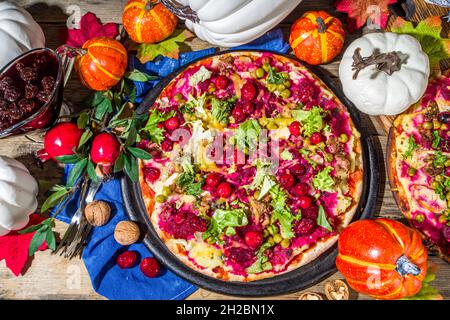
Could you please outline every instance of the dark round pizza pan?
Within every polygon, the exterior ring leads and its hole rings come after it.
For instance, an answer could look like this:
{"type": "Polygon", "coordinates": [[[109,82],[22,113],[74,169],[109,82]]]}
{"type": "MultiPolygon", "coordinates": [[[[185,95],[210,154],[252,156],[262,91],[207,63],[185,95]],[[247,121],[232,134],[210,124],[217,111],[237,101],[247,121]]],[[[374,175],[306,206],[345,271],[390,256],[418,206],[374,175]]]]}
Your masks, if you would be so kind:
{"type": "MultiPolygon", "coordinates": [[[[224,281],[204,275],[192,269],[179,260],[163,243],[154,229],[146,210],[142,197],[139,183],[133,183],[125,174],[121,180],[122,194],[126,210],[130,218],[143,224],[148,229],[143,241],[156,258],[176,274],[199,287],[222,294],[238,296],[261,297],[292,293],[313,286],[328,276],[336,272],[335,261],[337,254],[337,243],[310,263],[286,273],[274,277],[251,282],[236,282],[224,281]]],[[[379,191],[380,167],[381,159],[376,151],[372,138],[366,127],[361,127],[361,119],[359,113],[353,105],[344,95],[340,88],[335,85],[331,79],[317,68],[307,67],[314,73],[330,88],[347,108],[357,128],[361,133],[363,166],[364,168],[363,191],[354,220],[373,218],[379,191]]],[[[190,65],[209,57],[222,54],[227,52],[219,52],[195,61],[179,69],[164,79],[152,90],[148,94],[138,108],[138,113],[147,112],[164,88],[177,76],[190,65]]],[[[298,62],[293,56],[281,55],[298,62]]],[[[257,50],[239,50],[247,52],[251,51],[262,52],[257,50]]],[[[276,56],[280,54],[273,52],[276,56]]]]}

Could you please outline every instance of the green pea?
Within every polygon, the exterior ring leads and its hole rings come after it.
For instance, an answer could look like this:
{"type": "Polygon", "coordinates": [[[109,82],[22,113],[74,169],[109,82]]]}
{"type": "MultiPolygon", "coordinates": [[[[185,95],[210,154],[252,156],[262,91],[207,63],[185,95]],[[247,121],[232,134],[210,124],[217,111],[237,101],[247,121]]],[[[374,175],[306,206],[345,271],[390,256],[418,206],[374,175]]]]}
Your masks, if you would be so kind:
{"type": "Polygon", "coordinates": [[[162,194],[158,195],[156,198],[156,202],[160,203],[164,203],[167,199],[167,197],[162,194]]]}
{"type": "Polygon", "coordinates": [[[441,123],[436,119],[434,119],[433,122],[433,128],[435,129],[439,129],[441,127],[441,123]]]}
{"type": "Polygon", "coordinates": [[[283,241],[283,239],[281,235],[279,234],[275,234],[273,237],[274,242],[278,244],[279,243],[283,241]]]}
{"type": "Polygon", "coordinates": [[[269,237],[267,241],[267,243],[271,246],[273,246],[275,243],[274,239],[272,238],[274,237],[269,237]]]}
{"type": "Polygon", "coordinates": [[[277,227],[274,225],[270,225],[267,227],[267,231],[268,230],[270,235],[273,235],[277,233],[277,227]]]}
{"type": "Polygon", "coordinates": [[[278,127],[276,124],[277,123],[271,122],[267,124],[267,129],[271,130],[275,130],[279,128],[278,127]]]}
{"type": "Polygon", "coordinates": [[[284,89],[286,90],[283,90],[280,94],[282,98],[287,99],[291,97],[291,91],[288,89],[284,89]]]}
{"type": "Polygon", "coordinates": [[[433,189],[437,189],[440,185],[439,182],[435,181],[434,180],[431,184],[431,186],[433,189]]]}
{"type": "Polygon", "coordinates": [[[408,175],[411,177],[415,175],[416,173],[416,169],[412,167],[411,166],[408,170],[408,175]]]}
{"type": "Polygon", "coordinates": [[[265,117],[263,117],[258,120],[260,125],[264,127],[269,123],[269,120],[265,117]]]}
{"type": "Polygon", "coordinates": [[[262,68],[265,72],[269,72],[271,68],[270,64],[268,63],[264,63],[262,66],[262,68]]]}
{"type": "Polygon", "coordinates": [[[288,80],[287,80],[283,82],[283,84],[286,88],[290,88],[291,86],[291,82],[288,80]]]}
{"type": "Polygon", "coordinates": [[[182,101],[184,99],[182,94],[178,93],[174,96],[174,100],[178,102],[182,101]]]}
{"type": "Polygon", "coordinates": [[[283,239],[280,244],[283,248],[288,248],[290,245],[290,240],[288,239],[283,239]]]}
{"type": "Polygon", "coordinates": [[[268,230],[266,229],[264,229],[263,234],[264,239],[265,238],[269,236],[270,234],[268,230]]]}
{"type": "Polygon", "coordinates": [[[275,92],[277,89],[277,85],[273,84],[267,84],[267,88],[269,92],[275,92]]]}
{"type": "Polygon", "coordinates": [[[284,91],[286,88],[283,84],[279,84],[277,87],[277,90],[280,92],[284,91]]]}
{"type": "Polygon", "coordinates": [[[263,68],[260,68],[256,69],[255,73],[257,78],[263,78],[265,74],[265,70],[263,68]]]}
{"type": "Polygon", "coordinates": [[[349,138],[347,134],[343,133],[339,136],[339,140],[343,143],[347,143],[349,140],[349,138]]]}
{"type": "Polygon", "coordinates": [[[418,214],[415,216],[415,220],[420,223],[424,221],[425,220],[425,216],[422,214],[418,214]]]}
{"type": "Polygon", "coordinates": [[[435,177],[435,181],[440,183],[444,181],[444,177],[441,175],[439,175],[435,177]]]}
{"type": "Polygon", "coordinates": [[[450,159],[447,159],[449,160],[446,160],[445,164],[444,162],[445,167],[450,167],[450,159]]]}
{"type": "Polygon", "coordinates": [[[334,159],[334,158],[333,154],[327,153],[326,152],[325,157],[326,162],[330,162],[329,163],[333,161],[334,159]]]}
{"type": "Polygon", "coordinates": [[[163,188],[162,195],[166,196],[167,198],[170,194],[171,196],[172,191],[169,187],[165,186],[163,188]]]}
{"type": "Polygon", "coordinates": [[[429,121],[427,121],[423,123],[422,127],[427,130],[429,130],[433,128],[433,123],[429,121]]]}

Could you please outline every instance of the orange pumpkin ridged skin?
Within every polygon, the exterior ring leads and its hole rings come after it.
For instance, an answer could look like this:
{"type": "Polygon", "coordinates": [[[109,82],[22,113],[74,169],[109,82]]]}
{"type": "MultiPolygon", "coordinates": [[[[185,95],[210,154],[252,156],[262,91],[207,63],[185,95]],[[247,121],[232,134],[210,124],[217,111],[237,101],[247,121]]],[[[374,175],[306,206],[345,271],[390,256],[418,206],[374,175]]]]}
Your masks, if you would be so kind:
{"type": "Polygon", "coordinates": [[[422,286],[422,282],[427,272],[427,251],[422,242],[418,232],[396,221],[388,219],[378,219],[374,220],[361,220],[351,224],[341,233],[338,244],[339,253],[336,262],[337,269],[342,273],[351,287],[358,292],[369,295],[377,299],[398,299],[413,296],[419,292],[422,286]],[[397,261],[403,255],[421,271],[418,275],[407,274],[403,276],[396,270],[397,261]]]}
{"type": "Polygon", "coordinates": [[[118,83],[123,76],[126,70],[128,61],[127,52],[124,46],[119,41],[109,38],[103,37],[99,37],[86,41],[82,48],[87,51],[87,53],[77,57],[75,66],[79,77],[83,84],[89,89],[97,91],[106,91],[118,83]]]}
{"type": "Polygon", "coordinates": [[[323,11],[312,11],[306,13],[292,25],[289,42],[294,51],[295,55],[301,60],[313,65],[325,64],[333,60],[342,50],[345,39],[345,32],[341,21],[334,17],[323,11]],[[325,29],[321,30],[318,18],[323,20],[325,24],[325,29]]]}
{"type": "Polygon", "coordinates": [[[152,2],[153,1],[141,0],[129,0],[124,10],[122,19],[124,27],[132,40],[138,43],[147,43],[147,44],[159,42],[170,36],[175,30],[177,23],[177,17],[171,12],[161,3],[154,5],[155,6],[148,11],[146,7],[148,2],[152,2]]]}

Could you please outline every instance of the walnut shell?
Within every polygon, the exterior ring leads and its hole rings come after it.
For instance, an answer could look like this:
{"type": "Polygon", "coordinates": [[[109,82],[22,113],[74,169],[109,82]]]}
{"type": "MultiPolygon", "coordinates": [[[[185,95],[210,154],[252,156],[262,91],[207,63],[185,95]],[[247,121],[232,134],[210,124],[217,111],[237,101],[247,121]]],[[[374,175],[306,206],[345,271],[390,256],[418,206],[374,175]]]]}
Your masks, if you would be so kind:
{"type": "Polygon", "coordinates": [[[328,299],[331,300],[348,300],[349,298],[349,289],[347,285],[344,281],[340,280],[331,280],[326,282],[325,287],[325,293],[328,299]]]}
{"type": "Polygon", "coordinates": [[[313,292],[305,292],[300,296],[298,300],[323,300],[322,296],[320,294],[313,292]]]}
{"type": "Polygon", "coordinates": [[[140,236],[140,230],[138,226],[135,222],[129,221],[120,221],[116,226],[114,233],[114,237],[117,242],[122,245],[130,245],[138,241],[138,240],[140,236]]]}
{"type": "Polygon", "coordinates": [[[84,214],[87,220],[91,225],[96,226],[103,226],[109,221],[111,213],[111,209],[107,202],[101,201],[93,201],[87,205],[84,211],[84,214]]]}

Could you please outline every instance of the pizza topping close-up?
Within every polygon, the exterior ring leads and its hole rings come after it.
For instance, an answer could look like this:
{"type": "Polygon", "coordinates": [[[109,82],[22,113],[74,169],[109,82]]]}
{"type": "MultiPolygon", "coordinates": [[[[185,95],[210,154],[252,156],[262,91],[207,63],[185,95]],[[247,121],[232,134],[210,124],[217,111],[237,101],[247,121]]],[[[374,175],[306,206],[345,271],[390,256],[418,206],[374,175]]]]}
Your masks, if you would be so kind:
{"type": "Polygon", "coordinates": [[[154,158],[141,163],[141,181],[144,198],[154,226],[168,247],[186,263],[195,269],[224,280],[252,280],[284,272],[308,262],[307,253],[318,256],[335,242],[341,229],[350,222],[358,203],[362,178],[362,164],[359,137],[347,111],[326,86],[303,67],[289,59],[267,53],[222,54],[190,66],[170,83],[155,102],[145,129],[149,133],[149,139],[141,142],[154,158]]]}

